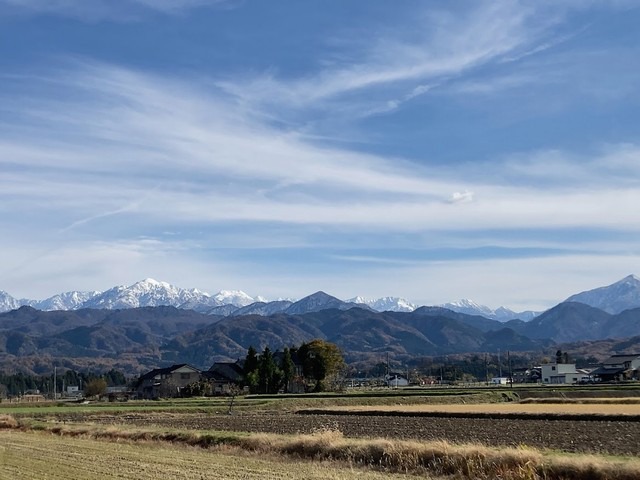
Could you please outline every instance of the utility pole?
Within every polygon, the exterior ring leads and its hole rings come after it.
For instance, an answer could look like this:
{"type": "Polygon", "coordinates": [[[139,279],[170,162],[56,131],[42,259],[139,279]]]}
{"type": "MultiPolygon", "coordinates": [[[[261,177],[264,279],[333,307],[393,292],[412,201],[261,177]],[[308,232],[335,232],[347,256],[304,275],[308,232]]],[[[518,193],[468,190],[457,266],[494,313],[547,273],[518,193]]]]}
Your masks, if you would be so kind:
{"type": "Polygon", "coordinates": [[[510,387],[513,388],[512,366],[511,364],[510,355],[510,351],[508,351],[507,354],[508,360],[509,378],[510,387]]]}
{"type": "Polygon", "coordinates": [[[485,381],[486,385],[488,385],[489,381],[488,371],[487,354],[485,353],[484,357],[485,375],[485,381]]]}
{"type": "Polygon", "coordinates": [[[57,400],[57,368],[58,367],[54,366],[54,379],[53,386],[54,400],[57,400]]]}
{"type": "Polygon", "coordinates": [[[386,381],[388,386],[390,387],[391,386],[389,380],[390,380],[390,376],[389,357],[389,352],[387,352],[386,367],[386,372],[385,381],[386,381]]]}
{"type": "Polygon", "coordinates": [[[502,378],[502,368],[500,354],[500,349],[498,349],[498,359],[499,373],[499,377],[502,378]]]}

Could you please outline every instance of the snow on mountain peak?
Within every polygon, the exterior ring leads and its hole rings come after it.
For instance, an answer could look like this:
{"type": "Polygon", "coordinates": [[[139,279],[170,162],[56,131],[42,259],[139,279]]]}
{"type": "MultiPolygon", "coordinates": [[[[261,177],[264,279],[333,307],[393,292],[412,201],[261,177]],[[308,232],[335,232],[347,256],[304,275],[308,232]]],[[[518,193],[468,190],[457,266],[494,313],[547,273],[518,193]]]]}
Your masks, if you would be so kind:
{"type": "Polygon", "coordinates": [[[506,321],[518,318],[527,321],[538,315],[538,312],[529,311],[517,313],[510,309],[502,306],[495,309],[479,304],[469,299],[461,299],[461,300],[438,305],[440,307],[445,308],[460,313],[471,315],[479,315],[491,319],[499,321],[506,321]]]}
{"type": "Polygon", "coordinates": [[[407,301],[406,299],[398,297],[383,297],[376,299],[370,299],[361,296],[357,296],[346,301],[350,303],[362,304],[367,306],[374,310],[382,312],[383,311],[410,312],[416,309],[417,306],[407,301]]]}
{"type": "Polygon", "coordinates": [[[220,305],[227,304],[231,304],[239,307],[243,307],[255,302],[254,298],[250,296],[244,292],[239,290],[222,290],[213,296],[213,299],[220,305]]]}

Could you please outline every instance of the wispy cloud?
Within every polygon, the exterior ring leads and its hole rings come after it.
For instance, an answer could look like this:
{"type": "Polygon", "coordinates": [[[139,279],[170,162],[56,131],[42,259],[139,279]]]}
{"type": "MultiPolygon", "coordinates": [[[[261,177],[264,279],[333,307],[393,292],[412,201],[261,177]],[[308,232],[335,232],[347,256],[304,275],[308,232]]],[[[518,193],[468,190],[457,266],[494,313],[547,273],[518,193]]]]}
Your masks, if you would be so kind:
{"type": "Polygon", "coordinates": [[[24,136],[0,137],[1,162],[9,171],[0,181],[5,206],[14,198],[25,209],[41,205],[42,211],[60,210],[65,225],[81,225],[84,219],[106,219],[104,212],[120,212],[120,216],[140,218],[152,223],[245,221],[281,222],[314,225],[387,227],[402,231],[491,228],[506,224],[515,228],[588,226],[633,229],[640,224],[635,210],[617,208],[621,199],[630,202],[640,201],[637,185],[639,147],[632,145],[612,146],[588,159],[559,152],[542,152],[511,157],[501,162],[470,165],[464,176],[453,168],[430,168],[391,158],[314,145],[296,134],[282,132],[257,119],[218,94],[208,92],[188,82],[166,80],[105,65],[91,64],[60,80],[82,100],[65,100],[63,109],[54,99],[42,99],[33,115],[47,122],[34,138],[34,124],[25,124],[24,136]],[[157,189],[158,182],[169,177],[172,181],[157,189]],[[451,210],[451,202],[463,207],[451,210]],[[121,207],[135,204],[135,209],[121,207]]]}
{"type": "Polygon", "coordinates": [[[210,6],[217,6],[224,3],[230,4],[233,0],[0,0],[0,15],[9,13],[38,15],[39,14],[51,14],[79,19],[87,21],[99,21],[103,20],[116,21],[128,21],[141,19],[145,12],[160,12],[166,14],[177,14],[194,8],[210,6]]]}
{"type": "Polygon", "coordinates": [[[377,110],[369,105],[368,109],[375,113],[386,109],[394,109],[401,101],[407,101],[426,92],[430,85],[509,55],[534,48],[547,29],[557,20],[553,14],[543,18],[534,15],[535,9],[517,2],[487,2],[477,5],[468,12],[454,14],[442,12],[418,15],[402,29],[403,35],[397,30],[382,33],[380,37],[371,38],[369,46],[358,52],[358,57],[343,64],[332,63],[314,75],[300,78],[280,77],[270,72],[259,78],[250,78],[243,82],[236,80],[218,83],[221,87],[251,105],[285,105],[292,108],[320,107],[325,103],[328,108],[335,109],[334,99],[348,95],[355,95],[366,89],[379,106],[377,110]],[[395,89],[399,96],[384,99],[390,88],[395,89]],[[375,90],[385,86],[385,94],[375,90]]]}
{"type": "MultiPolygon", "coordinates": [[[[520,152],[497,148],[481,158],[447,164],[445,143],[442,158],[402,158],[366,144],[338,143],[313,125],[324,120],[349,125],[386,120],[381,114],[401,114],[409,103],[432,99],[463,102],[540,86],[542,72],[553,71],[543,82],[575,86],[567,95],[593,88],[597,81],[578,81],[589,57],[604,61],[614,55],[582,51],[577,67],[553,49],[566,38],[553,30],[565,13],[554,3],[482,2],[465,12],[418,13],[400,29],[377,30],[376,37],[362,39],[338,57],[294,75],[285,68],[261,75],[210,73],[210,77],[136,70],[90,60],[74,60],[56,70],[42,67],[40,76],[4,78],[0,98],[0,230],[0,262],[11,271],[0,271],[0,279],[27,290],[36,277],[43,290],[63,275],[68,288],[103,288],[152,276],[184,286],[240,288],[269,296],[300,296],[329,285],[346,296],[398,294],[422,303],[452,300],[440,279],[446,277],[459,284],[459,295],[493,304],[524,305],[528,296],[541,303],[557,299],[558,290],[543,280],[554,274],[560,281],[585,277],[585,289],[599,284],[604,271],[622,275],[640,257],[634,239],[640,229],[640,212],[631,206],[640,204],[640,146],[634,140],[607,143],[588,137],[580,153],[553,145],[520,152]],[[467,249],[488,246],[505,250],[519,246],[547,251],[537,257],[456,261],[436,258],[425,261],[361,253],[348,247],[365,242],[383,248],[423,249],[446,246],[467,249]],[[242,263],[244,251],[281,251],[294,246],[306,251],[321,250],[323,259],[335,266],[348,260],[350,269],[300,272],[300,266],[242,263]],[[524,292],[513,292],[512,272],[530,276],[524,292]],[[576,239],[583,230],[600,234],[586,238],[576,239]],[[100,271],[101,284],[91,283],[100,271]]],[[[71,16],[88,20],[120,20],[155,11],[171,15],[218,2],[183,1],[57,2],[0,0],[0,9],[71,16]]],[[[624,95],[634,95],[632,74],[622,81],[624,95]]],[[[632,65],[633,47],[619,56],[619,64],[632,65]]],[[[622,93],[603,84],[601,98],[622,93]]],[[[364,142],[375,142],[373,133],[364,142]]]]}

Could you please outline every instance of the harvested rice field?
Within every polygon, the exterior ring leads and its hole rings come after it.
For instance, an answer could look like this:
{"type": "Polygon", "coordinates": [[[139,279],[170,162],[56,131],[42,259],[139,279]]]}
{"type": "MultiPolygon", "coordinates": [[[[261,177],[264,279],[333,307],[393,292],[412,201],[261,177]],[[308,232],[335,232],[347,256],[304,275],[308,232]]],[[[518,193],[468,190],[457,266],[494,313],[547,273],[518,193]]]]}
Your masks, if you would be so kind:
{"type": "Polygon", "coordinates": [[[419,478],[411,475],[384,473],[325,462],[294,461],[285,458],[257,456],[231,449],[219,451],[152,442],[144,443],[113,442],[90,439],[62,437],[40,432],[0,431],[0,478],[16,480],[51,479],[69,480],[100,479],[131,479],[142,480],[171,479],[244,479],[295,479],[340,480],[355,479],[370,480],[419,478]]]}

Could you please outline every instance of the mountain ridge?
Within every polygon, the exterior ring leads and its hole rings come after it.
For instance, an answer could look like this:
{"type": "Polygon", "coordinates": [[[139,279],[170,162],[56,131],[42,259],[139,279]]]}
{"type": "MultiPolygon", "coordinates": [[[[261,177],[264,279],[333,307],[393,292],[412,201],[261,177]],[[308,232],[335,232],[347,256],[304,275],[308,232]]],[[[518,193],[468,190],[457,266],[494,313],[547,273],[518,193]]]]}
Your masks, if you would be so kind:
{"type": "MultiPolygon", "coordinates": [[[[279,300],[270,303],[260,296],[253,297],[240,290],[222,290],[213,295],[195,288],[185,289],[160,281],[148,278],[127,286],[116,286],[103,292],[89,291],[74,291],[57,294],[44,300],[16,299],[4,291],[0,291],[0,312],[13,310],[24,305],[47,311],[58,310],[79,310],[85,308],[102,309],[121,309],[165,305],[198,312],[226,316],[238,316],[248,314],[270,315],[281,311],[292,314],[307,313],[322,308],[333,308],[346,309],[358,306],[378,311],[409,312],[421,308],[401,297],[383,297],[376,299],[357,297],[344,301],[319,291],[297,301],[279,300]]],[[[577,302],[617,314],[629,309],[640,308],[640,277],[630,275],[610,285],[572,295],[564,302],[577,302]]],[[[530,321],[544,313],[531,311],[515,312],[505,307],[492,309],[467,299],[441,304],[442,308],[470,315],[479,315],[489,319],[508,323],[516,320],[530,321]]]]}

